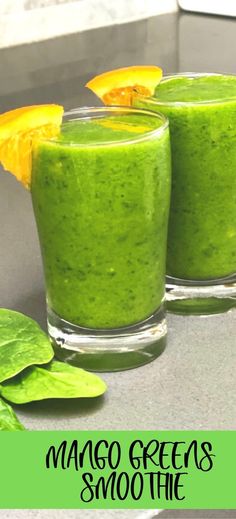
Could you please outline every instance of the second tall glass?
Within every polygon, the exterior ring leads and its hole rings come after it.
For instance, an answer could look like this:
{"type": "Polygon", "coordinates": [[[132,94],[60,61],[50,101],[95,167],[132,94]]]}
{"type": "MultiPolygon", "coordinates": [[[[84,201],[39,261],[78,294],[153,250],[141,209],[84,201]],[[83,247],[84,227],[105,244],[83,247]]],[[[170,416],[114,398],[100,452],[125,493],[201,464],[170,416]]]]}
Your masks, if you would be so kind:
{"type": "Polygon", "coordinates": [[[218,74],[181,74],[164,77],[156,93],[156,97],[150,98],[139,97],[134,99],[135,105],[163,113],[169,118],[172,154],[172,190],[168,240],[167,267],[167,304],[169,309],[182,313],[213,313],[227,310],[236,305],[236,77],[218,74]]]}

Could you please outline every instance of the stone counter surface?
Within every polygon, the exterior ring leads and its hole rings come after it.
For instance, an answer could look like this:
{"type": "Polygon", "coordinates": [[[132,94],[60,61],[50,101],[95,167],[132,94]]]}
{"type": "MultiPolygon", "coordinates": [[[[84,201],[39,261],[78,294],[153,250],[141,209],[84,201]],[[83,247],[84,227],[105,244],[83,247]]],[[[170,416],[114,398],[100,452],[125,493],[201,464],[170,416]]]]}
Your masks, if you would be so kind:
{"type": "MultiPolygon", "coordinates": [[[[155,361],[143,367],[123,372],[102,374],[103,379],[107,382],[108,390],[104,396],[92,400],[44,401],[16,407],[18,416],[26,427],[33,430],[38,429],[44,430],[51,429],[67,430],[146,429],[150,430],[169,429],[236,429],[236,406],[235,369],[236,361],[235,335],[236,325],[236,312],[204,318],[169,316],[168,320],[169,328],[168,345],[165,352],[155,361]]],[[[22,306],[18,304],[17,309],[24,310],[22,306]]]]}
{"type": "MultiPolygon", "coordinates": [[[[40,429],[98,429],[153,429],[236,429],[236,380],[235,376],[236,354],[236,309],[226,314],[204,317],[185,317],[174,315],[168,315],[169,330],[167,347],[163,355],[152,363],[141,368],[119,373],[102,374],[108,385],[108,391],[104,397],[91,401],[83,400],[62,402],[56,401],[40,402],[22,406],[15,406],[17,413],[26,427],[33,430],[40,429]]],[[[216,70],[215,55],[218,62],[217,71],[236,72],[233,50],[236,43],[236,21],[211,17],[170,14],[127,25],[88,32],[79,35],[69,36],[38,44],[0,51],[0,73],[2,68],[0,91],[0,112],[20,105],[47,102],[60,102],[68,108],[86,104],[98,104],[92,94],[81,87],[91,76],[102,70],[125,65],[151,63],[160,65],[168,72],[183,70],[216,70]],[[201,39],[196,37],[202,27],[201,39]]],[[[1,240],[0,257],[0,306],[17,310],[31,315],[45,328],[45,309],[43,279],[40,252],[29,193],[9,174],[0,171],[0,236],[1,240]]],[[[155,511],[94,511],[64,510],[6,511],[0,510],[0,519],[75,519],[148,519],[155,516],[155,511]]],[[[236,511],[164,511],[159,514],[161,519],[185,519],[236,518],[236,511]]]]}
{"type": "Polygon", "coordinates": [[[157,510],[148,511],[144,510],[102,510],[98,511],[92,510],[88,511],[72,510],[5,510],[0,512],[1,519],[236,519],[236,514],[235,510],[157,510]]]}

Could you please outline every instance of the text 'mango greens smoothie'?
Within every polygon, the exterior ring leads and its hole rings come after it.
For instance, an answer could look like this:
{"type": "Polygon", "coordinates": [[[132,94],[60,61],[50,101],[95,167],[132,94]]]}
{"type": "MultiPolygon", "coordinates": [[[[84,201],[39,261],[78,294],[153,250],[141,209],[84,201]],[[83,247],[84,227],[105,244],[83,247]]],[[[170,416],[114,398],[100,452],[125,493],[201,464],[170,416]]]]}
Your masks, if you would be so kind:
{"type": "Polygon", "coordinates": [[[139,99],[137,105],[163,112],[169,118],[171,139],[173,172],[171,205],[169,227],[167,263],[169,307],[179,311],[188,309],[198,313],[205,313],[224,310],[234,305],[236,300],[236,145],[236,76],[231,76],[216,74],[181,74],[164,78],[155,90],[155,97],[148,99],[139,99]]]}
{"type": "Polygon", "coordinates": [[[96,370],[123,369],[148,362],[157,356],[163,349],[166,329],[162,305],[164,296],[167,229],[170,192],[170,157],[168,125],[165,117],[142,110],[114,108],[73,110],[66,116],[59,138],[55,141],[42,141],[34,151],[31,191],[43,258],[47,293],[49,333],[58,347],[59,355],[66,357],[67,351],[71,361],[96,370]]]}

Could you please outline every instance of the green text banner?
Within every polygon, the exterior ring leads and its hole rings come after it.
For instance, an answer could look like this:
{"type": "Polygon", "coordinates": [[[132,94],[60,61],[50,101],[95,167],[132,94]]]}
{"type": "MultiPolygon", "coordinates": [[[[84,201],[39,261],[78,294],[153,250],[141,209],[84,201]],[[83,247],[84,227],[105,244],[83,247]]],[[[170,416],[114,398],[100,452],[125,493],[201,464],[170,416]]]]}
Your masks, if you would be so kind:
{"type": "Polygon", "coordinates": [[[167,508],[236,509],[235,476],[236,448],[236,431],[64,431],[20,432],[0,432],[1,487],[0,496],[0,508],[29,508],[96,509],[125,508],[150,509],[167,508]]]}

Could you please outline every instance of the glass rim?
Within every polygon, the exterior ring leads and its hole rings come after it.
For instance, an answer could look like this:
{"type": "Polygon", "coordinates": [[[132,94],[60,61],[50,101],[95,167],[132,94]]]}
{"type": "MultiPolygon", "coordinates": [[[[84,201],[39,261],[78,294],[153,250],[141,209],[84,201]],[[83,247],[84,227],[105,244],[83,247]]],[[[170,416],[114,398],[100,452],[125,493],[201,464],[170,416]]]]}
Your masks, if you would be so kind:
{"type": "Polygon", "coordinates": [[[55,144],[63,146],[87,148],[88,147],[121,146],[123,145],[146,141],[163,133],[169,127],[169,122],[166,116],[161,113],[152,111],[145,108],[140,108],[131,106],[123,106],[115,105],[117,106],[83,107],[73,108],[63,113],[62,126],[65,121],[76,121],[76,117],[73,118],[73,115],[78,115],[78,120],[87,120],[97,118],[100,113],[100,118],[104,117],[108,114],[121,113],[130,113],[142,115],[142,114],[147,115],[150,117],[154,117],[160,121],[163,123],[157,128],[152,129],[146,133],[142,133],[137,136],[121,140],[108,141],[91,143],[77,143],[61,141],[57,138],[46,139],[42,142],[47,142],[51,144],[55,144]]]}
{"type": "MultiPolygon", "coordinates": [[[[234,97],[218,98],[213,99],[209,100],[183,101],[164,101],[157,98],[153,96],[147,97],[137,93],[135,97],[145,100],[159,106],[175,106],[204,105],[208,105],[219,104],[234,101],[236,101],[236,94],[234,97]]],[[[162,78],[161,82],[166,79],[178,77],[189,77],[191,78],[209,76],[222,76],[235,77],[236,80],[236,75],[232,74],[216,72],[208,72],[210,73],[204,72],[179,72],[177,73],[173,73],[167,74],[162,78]]]]}

